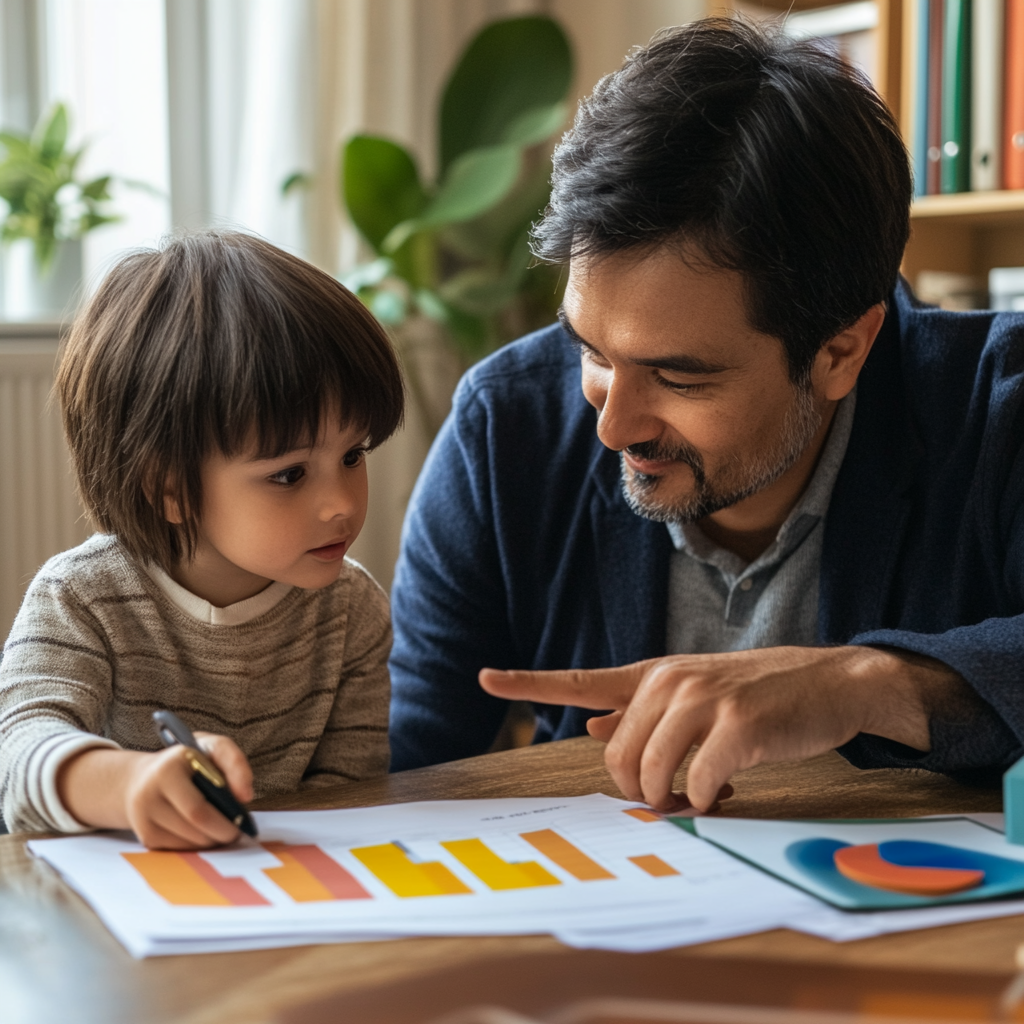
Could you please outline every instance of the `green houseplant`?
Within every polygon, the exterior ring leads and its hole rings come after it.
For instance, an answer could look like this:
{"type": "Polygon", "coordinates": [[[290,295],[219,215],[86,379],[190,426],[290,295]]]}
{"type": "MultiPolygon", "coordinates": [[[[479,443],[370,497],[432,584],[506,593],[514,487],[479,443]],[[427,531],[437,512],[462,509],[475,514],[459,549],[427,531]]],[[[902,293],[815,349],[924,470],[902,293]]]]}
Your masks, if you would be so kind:
{"type": "MultiPolygon", "coordinates": [[[[558,23],[547,17],[520,17],[489,24],[470,42],[447,81],[438,112],[438,173],[435,182],[424,181],[412,154],[390,139],[364,134],[352,136],[342,145],[341,194],[345,210],[377,258],[357,268],[344,279],[382,321],[397,328],[416,317],[433,321],[463,368],[522,333],[552,321],[560,299],[559,273],[553,267],[531,266],[528,231],[548,201],[550,166],[547,143],[565,123],[574,63],[569,43],[558,23]]],[[[411,393],[421,408],[429,433],[436,430],[438,417],[430,409],[414,361],[404,352],[411,393]]],[[[403,333],[395,330],[401,348],[403,333]]]]}
{"type": "Polygon", "coordinates": [[[52,268],[60,243],[79,239],[90,230],[119,219],[104,208],[110,199],[109,188],[112,176],[106,175],[84,182],[79,179],[76,170],[86,148],[68,149],[68,114],[65,106],[59,103],[40,118],[32,134],[7,130],[0,133],[4,154],[0,164],[0,197],[8,206],[0,228],[0,240],[7,244],[23,239],[32,241],[37,267],[44,274],[52,268]]]}

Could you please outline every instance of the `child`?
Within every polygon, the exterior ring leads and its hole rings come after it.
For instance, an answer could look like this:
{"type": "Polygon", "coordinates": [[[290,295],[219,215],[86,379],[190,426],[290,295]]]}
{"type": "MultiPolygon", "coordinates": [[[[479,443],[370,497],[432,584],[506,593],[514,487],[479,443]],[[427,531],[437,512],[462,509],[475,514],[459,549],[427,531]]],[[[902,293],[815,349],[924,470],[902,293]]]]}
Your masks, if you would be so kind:
{"type": "Polygon", "coordinates": [[[325,273],[257,238],[228,231],[189,235],[122,259],[75,322],[64,347],[56,385],[82,500],[101,533],[46,563],[30,586],[0,662],[0,793],[3,816],[11,830],[130,828],[149,847],[184,849],[231,842],[239,833],[194,787],[180,747],[161,750],[152,711],[170,709],[193,728],[240,800],[387,772],[390,628],[387,598],[363,568],[343,558],[365,520],[367,497],[365,453],[391,436],[403,417],[403,385],[396,356],[383,330],[353,295],[325,273]]]}

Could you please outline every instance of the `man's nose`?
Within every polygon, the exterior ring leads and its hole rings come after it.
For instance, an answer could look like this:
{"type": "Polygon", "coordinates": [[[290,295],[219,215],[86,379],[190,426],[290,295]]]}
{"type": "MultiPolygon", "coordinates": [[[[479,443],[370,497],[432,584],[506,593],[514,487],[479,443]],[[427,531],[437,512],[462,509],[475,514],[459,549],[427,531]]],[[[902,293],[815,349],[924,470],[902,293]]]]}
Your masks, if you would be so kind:
{"type": "Polygon", "coordinates": [[[609,375],[601,406],[597,406],[599,412],[597,428],[598,437],[607,448],[619,451],[631,445],[658,438],[662,430],[662,425],[649,409],[651,396],[638,383],[619,373],[609,375]]]}

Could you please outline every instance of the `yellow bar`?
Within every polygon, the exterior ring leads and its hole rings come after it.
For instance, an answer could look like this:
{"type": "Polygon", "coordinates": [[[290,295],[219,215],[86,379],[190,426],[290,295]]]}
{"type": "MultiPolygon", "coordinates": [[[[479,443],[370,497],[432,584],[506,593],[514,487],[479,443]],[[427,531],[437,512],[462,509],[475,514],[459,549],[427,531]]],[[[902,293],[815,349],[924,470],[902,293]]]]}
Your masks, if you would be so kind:
{"type": "Polygon", "coordinates": [[[627,859],[653,877],[660,877],[677,876],[682,873],[657,856],[652,854],[631,857],[627,859]]]}
{"type": "Polygon", "coordinates": [[[285,849],[274,847],[271,851],[284,865],[278,868],[263,869],[263,873],[297,902],[307,902],[330,901],[336,898],[310,871],[285,849]]]}
{"type": "Polygon", "coordinates": [[[184,857],[174,852],[151,851],[144,853],[127,853],[121,854],[139,873],[156,893],[173,905],[186,906],[230,906],[233,902],[220,893],[197,873],[184,857]]]}
{"type": "Polygon", "coordinates": [[[492,890],[499,891],[558,885],[562,883],[537,862],[509,863],[495,853],[478,838],[446,842],[440,844],[492,890]]]}
{"type": "Polygon", "coordinates": [[[471,890],[444,865],[439,862],[416,863],[410,860],[406,852],[394,842],[375,846],[352,849],[352,854],[385,885],[397,896],[405,898],[423,896],[465,894],[472,894],[471,890]]]}
{"type": "Polygon", "coordinates": [[[521,834],[521,837],[550,859],[577,879],[582,881],[612,879],[617,877],[589,857],[567,840],[551,829],[521,834]]]}

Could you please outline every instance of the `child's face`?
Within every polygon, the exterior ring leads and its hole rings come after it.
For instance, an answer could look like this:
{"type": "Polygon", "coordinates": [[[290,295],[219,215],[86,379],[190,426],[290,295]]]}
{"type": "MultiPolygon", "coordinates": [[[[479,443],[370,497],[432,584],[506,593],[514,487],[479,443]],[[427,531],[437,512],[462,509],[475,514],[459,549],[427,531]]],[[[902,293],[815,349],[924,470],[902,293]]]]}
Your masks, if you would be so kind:
{"type": "MultiPolygon", "coordinates": [[[[368,492],[365,459],[365,431],[357,427],[339,430],[336,416],[324,416],[321,435],[313,448],[299,449],[273,459],[259,459],[245,454],[228,457],[218,453],[205,459],[202,468],[203,505],[196,558],[174,574],[190,590],[221,606],[255,594],[273,580],[308,589],[318,589],[333,583],[340,575],[343,557],[360,532],[365,518],[368,492]]],[[[170,519],[177,509],[168,509],[170,519]]]]}

